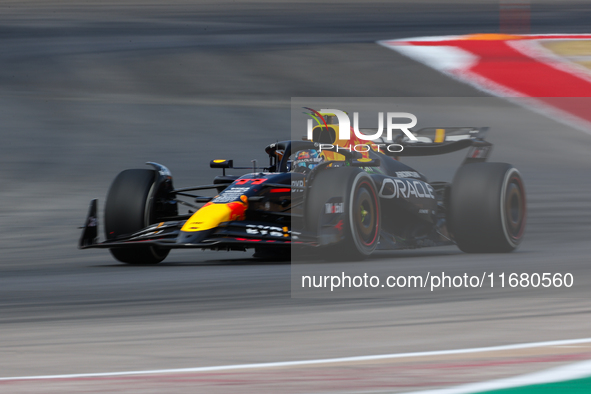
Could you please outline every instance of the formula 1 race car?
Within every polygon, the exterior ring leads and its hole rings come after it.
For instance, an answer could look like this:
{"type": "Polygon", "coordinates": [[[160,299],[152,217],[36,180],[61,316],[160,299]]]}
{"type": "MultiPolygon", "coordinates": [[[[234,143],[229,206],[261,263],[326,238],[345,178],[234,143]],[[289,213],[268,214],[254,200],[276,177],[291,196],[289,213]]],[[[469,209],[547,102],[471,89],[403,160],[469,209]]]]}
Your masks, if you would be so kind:
{"type": "Polygon", "coordinates": [[[269,158],[268,166],[242,176],[225,174],[227,169],[247,169],[233,166],[233,160],[213,160],[209,165],[224,172],[209,185],[184,188],[174,188],[171,172],[159,163],[149,163],[154,169],[132,169],[121,172],[112,183],[106,200],[104,218],[106,241],[98,242],[97,200],[92,200],[79,244],[79,248],[108,248],[117,260],[130,264],[155,264],[161,262],[173,248],[197,248],[219,250],[243,250],[254,248],[257,253],[288,254],[292,248],[306,248],[333,256],[361,259],[377,250],[390,250],[456,244],[462,251],[470,253],[511,252],[521,243],[526,219],[526,202],[524,186],[519,172],[510,164],[485,162],[492,146],[485,138],[486,128],[429,128],[415,131],[416,140],[401,134],[389,142],[380,137],[363,145],[356,136],[347,141],[337,140],[338,125],[315,127],[312,140],[278,142],[265,147],[269,158]],[[468,154],[451,182],[429,182],[422,174],[397,159],[401,156],[419,156],[443,154],[469,148],[468,154]],[[210,197],[194,194],[205,189],[218,193],[210,197]],[[179,206],[189,207],[188,213],[179,213],[179,206]]]}

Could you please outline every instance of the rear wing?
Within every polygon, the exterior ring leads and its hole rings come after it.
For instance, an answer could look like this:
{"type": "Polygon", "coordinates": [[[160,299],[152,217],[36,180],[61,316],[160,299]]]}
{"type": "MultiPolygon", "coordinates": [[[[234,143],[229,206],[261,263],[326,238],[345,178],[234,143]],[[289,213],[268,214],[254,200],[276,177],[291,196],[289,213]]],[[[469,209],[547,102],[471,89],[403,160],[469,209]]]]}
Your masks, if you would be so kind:
{"type": "Polygon", "coordinates": [[[493,145],[489,142],[485,141],[485,137],[488,127],[451,127],[441,128],[429,127],[412,132],[417,137],[417,141],[411,140],[404,134],[400,134],[390,141],[380,137],[372,142],[386,145],[393,143],[402,145],[403,150],[399,152],[393,152],[383,151],[386,155],[398,157],[405,156],[427,156],[444,154],[453,152],[468,148],[469,150],[463,164],[486,161],[491,151],[493,145]]]}

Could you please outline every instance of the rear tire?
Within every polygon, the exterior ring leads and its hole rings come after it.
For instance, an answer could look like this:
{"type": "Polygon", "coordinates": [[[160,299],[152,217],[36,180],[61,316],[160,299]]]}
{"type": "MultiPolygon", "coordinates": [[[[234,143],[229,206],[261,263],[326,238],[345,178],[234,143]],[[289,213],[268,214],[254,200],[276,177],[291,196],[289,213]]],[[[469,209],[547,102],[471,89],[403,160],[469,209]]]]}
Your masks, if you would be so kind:
{"type": "MultiPolygon", "coordinates": [[[[157,221],[154,212],[153,196],[156,183],[157,171],[140,169],[124,170],[116,177],[111,186],[107,198],[105,208],[105,230],[107,240],[114,240],[119,236],[132,234],[157,221]]],[[[149,246],[118,248],[111,248],[110,251],[114,258],[123,263],[139,265],[154,265],[165,259],[170,250],[149,246]]]]}
{"type": "Polygon", "coordinates": [[[455,241],[461,250],[468,253],[504,253],[514,251],[522,241],[526,220],[526,197],[522,179],[516,168],[506,163],[473,163],[461,167],[456,173],[453,180],[449,200],[449,225],[455,241]]]}

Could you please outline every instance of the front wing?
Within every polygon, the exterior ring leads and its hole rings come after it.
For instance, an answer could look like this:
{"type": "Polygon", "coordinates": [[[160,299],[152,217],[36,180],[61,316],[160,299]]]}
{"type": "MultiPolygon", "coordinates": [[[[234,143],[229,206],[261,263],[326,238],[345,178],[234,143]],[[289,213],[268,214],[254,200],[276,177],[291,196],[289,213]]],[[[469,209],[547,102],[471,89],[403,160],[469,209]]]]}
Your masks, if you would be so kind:
{"type": "Polygon", "coordinates": [[[100,248],[119,248],[143,246],[155,246],[169,249],[178,248],[196,248],[207,249],[240,250],[257,247],[289,247],[294,243],[300,244],[304,242],[297,240],[293,240],[290,225],[276,225],[258,221],[236,221],[224,222],[214,229],[206,230],[197,242],[179,242],[182,227],[185,221],[170,221],[151,225],[133,234],[119,237],[115,239],[99,242],[98,236],[97,199],[91,201],[89,211],[79,243],[79,249],[100,248]]]}

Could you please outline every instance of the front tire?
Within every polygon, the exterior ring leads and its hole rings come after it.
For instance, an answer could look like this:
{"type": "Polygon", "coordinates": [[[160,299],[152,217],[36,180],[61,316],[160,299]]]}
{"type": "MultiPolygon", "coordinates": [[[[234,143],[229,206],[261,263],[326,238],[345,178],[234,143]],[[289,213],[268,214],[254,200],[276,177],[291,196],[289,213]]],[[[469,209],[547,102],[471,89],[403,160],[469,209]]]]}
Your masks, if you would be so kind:
{"type": "Polygon", "coordinates": [[[365,173],[361,172],[353,179],[350,191],[348,208],[349,230],[347,237],[343,245],[347,251],[357,257],[365,258],[372,254],[377,247],[379,239],[380,227],[380,207],[378,195],[374,184],[371,178],[365,173]]]}
{"type": "Polygon", "coordinates": [[[461,250],[468,253],[504,253],[514,251],[522,241],[526,222],[526,197],[522,179],[516,168],[506,163],[473,163],[461,167],[457,172],[453,180],[449,200],[449,223],[454,239],[461,250]]]}
{"type": "Polygon", "coordinates": [[[325,213],[326,204],[339,197],[343,207],[342,223],[333,226],[330,230],[330,240],[335,243],[333,234],[336,227],[342,229],[339,242],[324,246],[326,258],[331,260],[338,259],[354,260],[366,258],[374,252],[378,245],[381,221],[380,203],[374,182],[368,174],[359,168],[351,167],[338,167],[336,168],[328,168],[316,174],[311,187],[307,196],[306,220],[308,229],[317,234],[321,240],[326,238],[326,234],[323,234],[323,223],[321,219],[325,213]]]}
{"type": "MultiPolygon", "coordinates": [[[[153,170],[133,169],[123,171],[116,177],[111,186],[107,198],[105,208],[105,230],[107,240],[114,240],[119,236],[132,234],[148,226],[156,221],[154,205],[154,197],[157,173],[153,170]]],[[[153,246],[117,248],[111,248],[110,251],[114,258],[123,263],[139,265],[154,265],[164,260],[169,253],[169,249],[164,249],[153,246]]]]}

